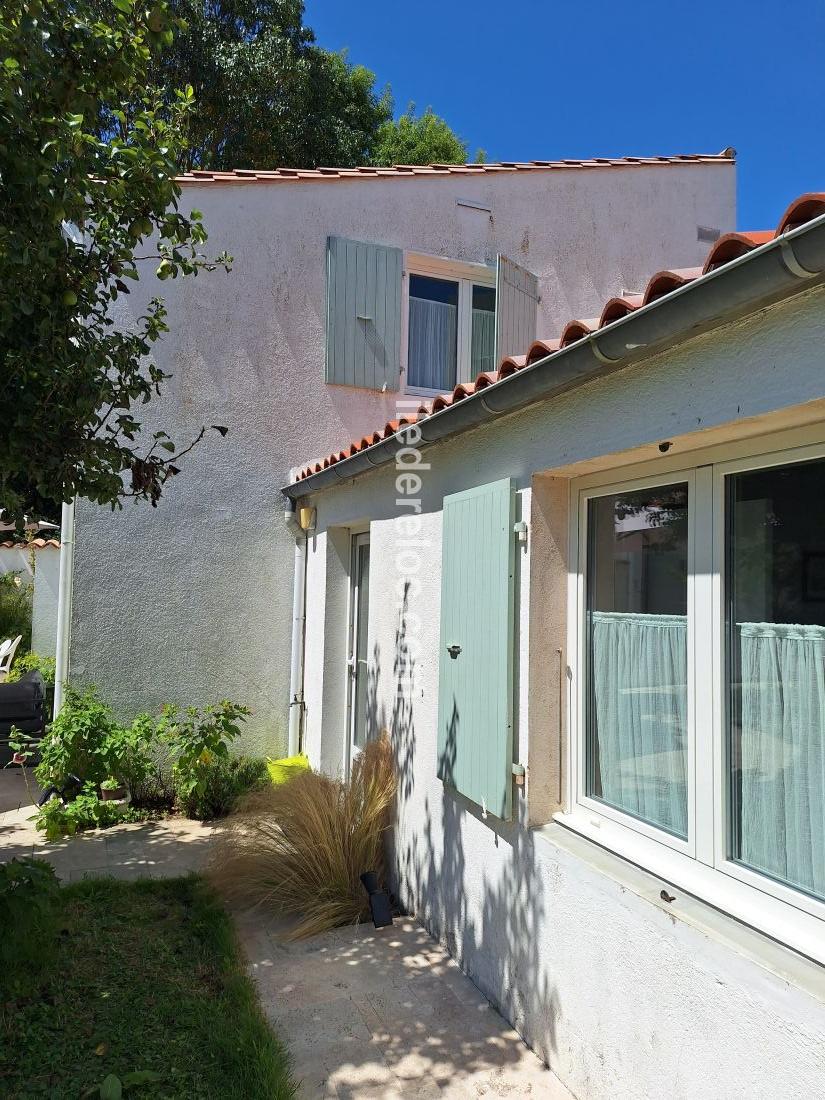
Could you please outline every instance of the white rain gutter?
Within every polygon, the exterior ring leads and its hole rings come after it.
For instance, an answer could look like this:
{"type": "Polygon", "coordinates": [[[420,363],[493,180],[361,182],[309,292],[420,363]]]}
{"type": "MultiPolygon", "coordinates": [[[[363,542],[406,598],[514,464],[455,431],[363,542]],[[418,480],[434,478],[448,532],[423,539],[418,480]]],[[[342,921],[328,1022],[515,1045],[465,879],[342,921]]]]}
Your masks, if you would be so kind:
{"type": "MultiPolygon", "coordinates": [[[[536,402],[557,396],[724,324],[807,289],[825,277],[825,214],[820,216],[711,271],[507,377],[417,422],[420,448],[536,402]]],[[[409,443],[404,427],[394,435],[283,488],[284,495],[295,500],[395,460],[395,454],[409,443]]]]}
{"type": "Polygon", "coordinates": [[[294,562],[292,629],[289,702],[288,737],[288,756],[295,756],[301,751],[304,708],[304,665],[305,643],[307,535],[300,525],[294,510],[284,510],[285,523],[295,539],[294,562]]]}
{"type": "Polygon", "coordinates": [[[72,604],[73,566],[75,535],[75,500],[62,505],[60,536],[60,554],[55,667],[54,716],[58,714],[62,706],[65,684],[68,678],[72,604]]]}

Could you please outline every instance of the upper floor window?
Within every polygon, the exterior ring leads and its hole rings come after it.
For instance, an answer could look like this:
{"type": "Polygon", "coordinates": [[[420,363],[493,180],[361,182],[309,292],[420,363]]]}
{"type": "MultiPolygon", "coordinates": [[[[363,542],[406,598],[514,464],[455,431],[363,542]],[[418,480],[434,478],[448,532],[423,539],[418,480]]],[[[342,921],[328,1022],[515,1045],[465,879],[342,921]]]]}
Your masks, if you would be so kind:
{"type": "Polygon", "coordinates": [[[467,265],[464,270],[458,265],[420,257],[417,262],[411,258],[408,286],[408,332],[406,382],[408,389],[437,392],[449,391],[460,381],[470,381],[483,371],[494,369],[496,305],[495,271],[482,265],[467,265]],[[449,277],[423,272],[440,268],[450,275],[454,273],[468,277],[449,277]]]}
{"type": "Polygon", "coordinates": [[[491,266],[410,252],[392,246],[329,236],[326,255],[325,378],[330,383],[386,392],[397,390],[403,374],[407,390],[425,395],[449,391],[459,382],[472,381],[481,372],[494,370],[505,355],[524,353],[535,338],[538,295],[538,278],[500,253],[491,266]]]}

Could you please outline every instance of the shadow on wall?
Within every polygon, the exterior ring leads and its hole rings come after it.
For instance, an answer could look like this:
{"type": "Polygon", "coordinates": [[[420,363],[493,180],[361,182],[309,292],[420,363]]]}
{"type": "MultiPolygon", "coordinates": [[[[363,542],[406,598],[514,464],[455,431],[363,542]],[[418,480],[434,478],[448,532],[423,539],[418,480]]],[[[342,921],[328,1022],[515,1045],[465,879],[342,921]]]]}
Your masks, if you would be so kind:
{"type": "MultiPolygon", "coordinates": [[[[539,946],[546,915],[544,875],[538,865],[534,839],[527,825],[526,806],[522,800],[515,801],[516,822],[506,823],[490,817],[483,822],[480,810],[451,788],[456,755],[457,711],[453,714],[438,770],[444,776],[438,795],[415,799],[416,736],[413,706],[414,661],[408,644],[406,592],[396,632],[394,667],[396,695],[390,727],[399,776],[399,785],[394,858],[400,895],[434,936],[446,945],[466,973],[551,1066],[557,1050],[556,1023],[560,1009],[558,995],[541,964],[539,946]],[[469,836],[477,844],[469,877],[465,847],[469,836]]],[[[418,781],[431,772],[426,761],[418,761],[418,781]]],[[[376,718],[385,717],[376,703],[376,718]]]]}
{"type": "Polygon", "coordinates": [[[408,631],[407,621],[410,585],[408,580],[405,584],[396,628],[393,664],[394,698],[392,713],[388,718],[386,704],[378,702],[378,696],[381,668],[381,653],[379,644],[375,644],[368,672],[367,699],[367,731],[370,738],[377,737],[385,729],[390,733],[395,754],[395,760],[399,783],[399,797],[403,802],[412,796],[414,788],[414,774],[415,736],[413,712],[413,686],[416,662],[408,631]]]}

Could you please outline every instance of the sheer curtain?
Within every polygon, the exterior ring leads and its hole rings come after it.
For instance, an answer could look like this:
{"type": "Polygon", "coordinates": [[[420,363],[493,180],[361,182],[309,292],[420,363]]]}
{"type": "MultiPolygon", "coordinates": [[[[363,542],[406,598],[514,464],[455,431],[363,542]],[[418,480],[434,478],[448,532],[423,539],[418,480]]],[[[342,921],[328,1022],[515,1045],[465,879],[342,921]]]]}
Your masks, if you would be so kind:
{"type": "Polygon", "coordinates": [[[825,626],[745,622],[739,625],[741,648],[741,859],[750,866],[821,896],[825,895],[825,626]]]}
{"type": "Polygon", "coordinates": [[[409,346],[407,372],[407,383],[412,386],[441,391],[451,390],[455,385],[456,371],[457,308],[451,304],[409,296],[409,346]]]}
{"type": "Polygon", "coordinates": [[[490,310],[472,309],[472,318],[471,364],[472,380],[480,373],[495,369],[494,358],[495,334],[495,312],[490,310]]]}
{"type": "Polygon", "coordinates": [[[679,615],[593,611],[591,615],[593,667],[591,671],[596,737],[601,796],[607,803],[680,836],[687,837],[687,617],[679,615]]]}

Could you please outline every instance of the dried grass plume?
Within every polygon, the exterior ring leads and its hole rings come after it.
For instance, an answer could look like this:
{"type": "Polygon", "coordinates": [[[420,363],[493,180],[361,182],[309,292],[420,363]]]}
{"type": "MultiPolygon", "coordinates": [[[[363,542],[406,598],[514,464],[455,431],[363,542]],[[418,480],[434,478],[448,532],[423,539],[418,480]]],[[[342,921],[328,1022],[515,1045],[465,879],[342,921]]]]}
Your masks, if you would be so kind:
{"type": "Polygon", "coordinates": [[[287,934],[290,939],[304,938],[338,926],[370,918],[368,897],[358,877],[365,871],[375,871],[382,881],[385,873],[384,834],[389,826],[396,788],[396,777],[389,737],[385,734],[369,744],[353,763],[350,780],[345,783],[308,770],[283,783],[248,794],[229,820],[229,829],[215,849],[207,874],[218,891],[230,902],[266,906],[285,916],[298,917],[287,934]]]}

